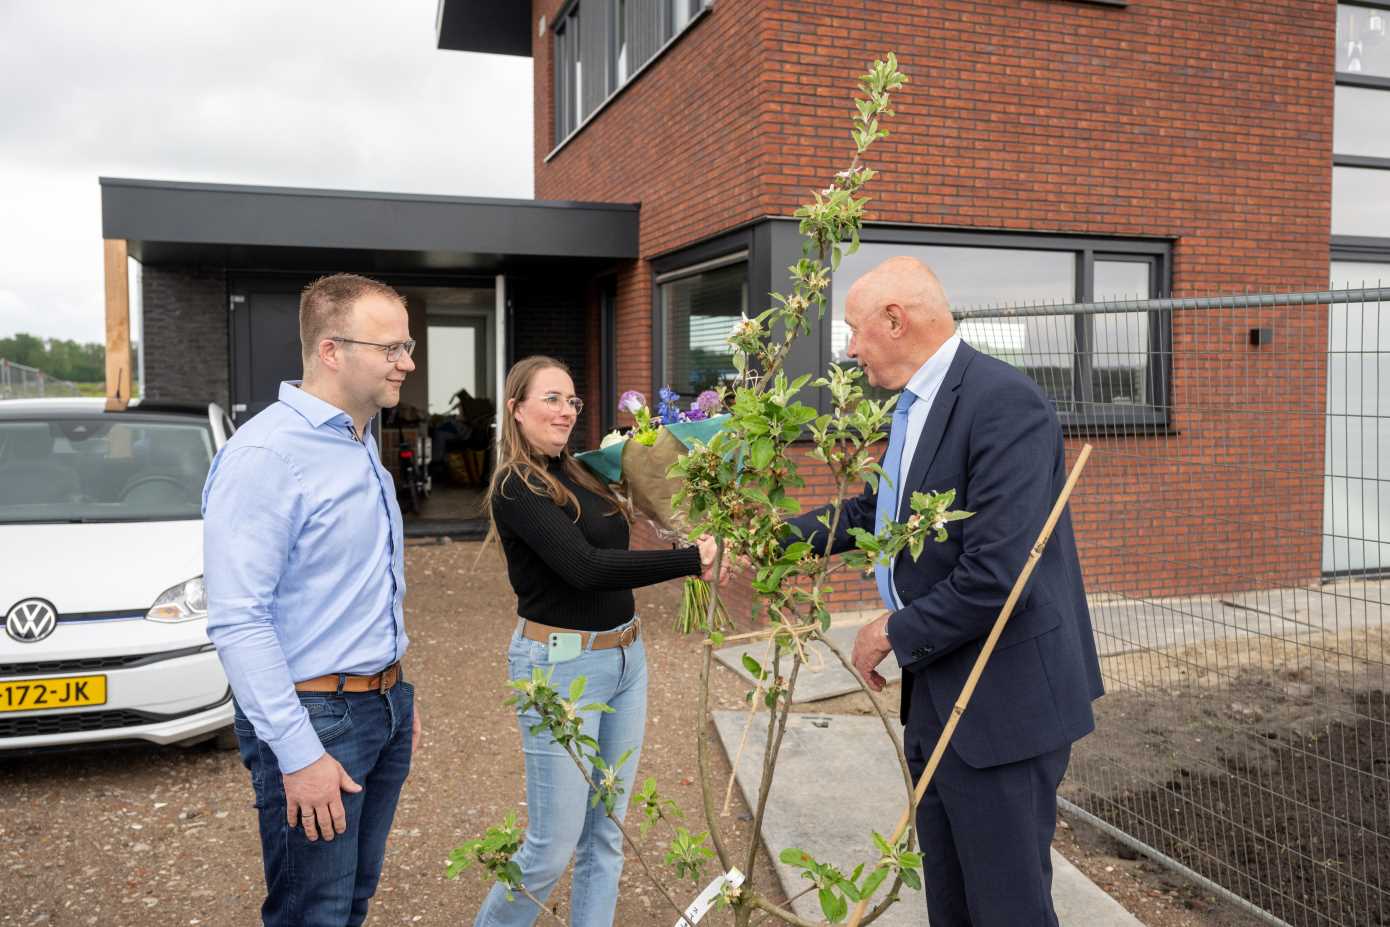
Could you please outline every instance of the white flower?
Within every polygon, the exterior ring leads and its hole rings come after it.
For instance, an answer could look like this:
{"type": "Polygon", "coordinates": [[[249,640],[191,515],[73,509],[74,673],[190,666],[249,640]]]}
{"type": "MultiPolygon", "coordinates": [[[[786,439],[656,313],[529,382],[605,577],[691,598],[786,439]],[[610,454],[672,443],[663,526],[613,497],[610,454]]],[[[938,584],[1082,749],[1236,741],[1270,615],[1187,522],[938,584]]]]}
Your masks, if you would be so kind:
{"type": "Polygon", "coordinates": [[[732,327],[727,340],[731,341],[749,335],[756,335],[759,331],[758,322],[749,319],[745,313],[732,327]]]}
{"type": "Polygon", "coordinates": [[[605,435],[601,441],[600,448],[603,449],[622,442],[626,440],[626,436],[622,434],[618,431],[614,430],[605,435]]]}

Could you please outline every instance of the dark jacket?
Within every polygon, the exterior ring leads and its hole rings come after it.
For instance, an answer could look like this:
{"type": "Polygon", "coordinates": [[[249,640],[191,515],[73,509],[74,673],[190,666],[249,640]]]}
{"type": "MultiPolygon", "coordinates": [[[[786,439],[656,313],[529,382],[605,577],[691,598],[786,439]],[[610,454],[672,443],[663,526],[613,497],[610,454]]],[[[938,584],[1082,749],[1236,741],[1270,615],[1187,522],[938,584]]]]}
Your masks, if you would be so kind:
{"type": "MultiPolygon", "coordinates": [[[[889,640],[903,670],[901,718],[908,726],[917,712],[933,711],[944,725],[1067,477],[1061,428],[1052,404],[1033,381],[1017,369],[961,343],[932,406],[900,492],[899,521],[909,516],[912,491],[956,489],[955,508],[975,512],[973,517],[949,524],[945,543],[930,539],[916,562],[905,551],[895,563],[895,582],[904,607],[889,619],[889,640]]],[[[1063,514],[1010,619],[953,737],[952,746],[966,763],[979,768],[1014,762],[1053,751],[1086,735],[1095,727],[1090,702],[1104,693],[1069,512],[1063,514]]],[[[846,503],[831,551],[850,549],[849,526],[873,530],[876,496],[867,486],[863,493],[846,503]]],[[[823,551],[825,531],[813,511],[792,521],[823,551]]]]}

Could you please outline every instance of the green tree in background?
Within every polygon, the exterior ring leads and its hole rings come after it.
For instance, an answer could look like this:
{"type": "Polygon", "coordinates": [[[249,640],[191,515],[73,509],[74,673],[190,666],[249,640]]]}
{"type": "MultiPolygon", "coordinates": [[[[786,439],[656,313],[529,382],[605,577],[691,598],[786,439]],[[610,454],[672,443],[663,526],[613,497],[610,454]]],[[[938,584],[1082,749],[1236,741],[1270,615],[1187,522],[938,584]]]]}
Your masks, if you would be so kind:
{"type": "MultiPolygon", "coordinates": [[[[82,383],[100,383],[105,381],[105,345],[101,343],[80,343],[72,340],[48,339],[25,333],[18,333],[11,337],[0,337],[0,358],[41,370],[50,377],[82,383]]],[[[130,368],[133,372],[136,368],[136,346],[132,344],[130,368]]]]}

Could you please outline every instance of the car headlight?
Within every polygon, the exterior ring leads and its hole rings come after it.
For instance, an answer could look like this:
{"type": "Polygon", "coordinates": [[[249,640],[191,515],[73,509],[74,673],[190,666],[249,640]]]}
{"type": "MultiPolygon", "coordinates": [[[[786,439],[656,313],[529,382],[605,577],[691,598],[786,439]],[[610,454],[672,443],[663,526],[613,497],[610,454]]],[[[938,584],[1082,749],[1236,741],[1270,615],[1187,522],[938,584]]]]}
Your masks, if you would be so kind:
{"type": "Polygon", "coordinates": [[[168,623],[175,623],[207,617],[207,598],[203,578],[199,576],[174,586],[160,595],[145,617],[149,620],[168,623]]]}

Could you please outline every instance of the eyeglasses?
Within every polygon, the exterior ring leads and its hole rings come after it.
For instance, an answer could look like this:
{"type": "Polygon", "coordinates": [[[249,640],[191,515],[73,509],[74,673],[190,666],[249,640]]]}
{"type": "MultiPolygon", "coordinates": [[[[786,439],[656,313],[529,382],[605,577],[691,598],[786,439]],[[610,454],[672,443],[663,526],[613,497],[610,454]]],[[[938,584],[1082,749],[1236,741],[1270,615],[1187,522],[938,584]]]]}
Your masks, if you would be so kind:
{"type": "Polygon", "coordinates": [[[327,340],[350,344],[355,344],[375,347],[384,350],[387,361],[393,363],[399,360],[402,354],[411,355],[417,343],[414,339],[386,344],[367,341],[363,341],[337,336],[330,336],[327,340]]]}
{"type": "Polygon", "coordinates": [[[567,404],[576,416],[583,412],[584,403],[582,399],[574,396],[567,398],[556,392],[549,392],[543,395],[536,397],[552,411],[557,412],[561,411],[567,404]]]}

